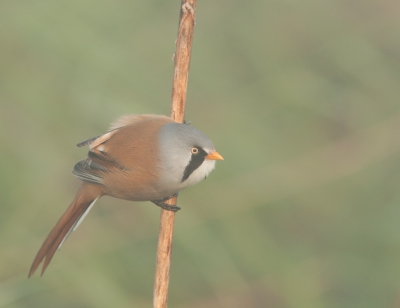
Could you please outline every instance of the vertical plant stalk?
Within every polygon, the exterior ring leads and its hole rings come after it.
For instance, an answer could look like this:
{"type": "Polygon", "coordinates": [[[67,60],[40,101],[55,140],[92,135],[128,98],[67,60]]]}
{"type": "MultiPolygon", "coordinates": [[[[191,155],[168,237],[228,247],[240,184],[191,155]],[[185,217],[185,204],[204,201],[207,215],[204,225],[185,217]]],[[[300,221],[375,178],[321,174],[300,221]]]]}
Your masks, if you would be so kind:
{"type": "MultiPolygon", "coordinates": [[[[181,6],[178,33],[174,58],[174,65],[175,63],[172,95],[171,114],[171,118],[177,122],[184,123],[184,117],[189,69],[195,20],[196,0],[181,0],[181,6]]],[[[153,308],[165,308],[167,307],[170,266],[172,247],[172,242],[174,226],[175,212],[165,210],[161,209],[158,247],[157,251],[155,277],[153,299],[153,308]]],[[[166,201],[171,205],[176,205],[177,199],[176,197],[166,201]]]]}

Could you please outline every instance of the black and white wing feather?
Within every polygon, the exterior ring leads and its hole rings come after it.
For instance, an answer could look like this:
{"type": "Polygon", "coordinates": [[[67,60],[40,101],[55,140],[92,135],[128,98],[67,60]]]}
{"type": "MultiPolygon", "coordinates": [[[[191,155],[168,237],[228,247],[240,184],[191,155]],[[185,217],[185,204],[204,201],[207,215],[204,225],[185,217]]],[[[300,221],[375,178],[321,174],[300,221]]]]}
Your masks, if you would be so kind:
{"type": "Polygon", "coordinates": [[[84,159],[80,161],[75,165],[73,170],[73,174],[81,180],[85,182],[97,185],[103,185],[104,174],[113,170],[116,168],[122,170],[127,169],[120,162],[111,156],[109,154],[107,150],[107,143],[112,137],[118,129],[115,129],[102,135],[91,138],[79,143],[77,146],[80,147],[87,145],[89,146],[88,158],[84,159]]]}
{"type": "Polygon", "coordinates": [[[106,168],[90,159],[91,158],[87,158],[85,159],[80,161],[75,165],[73,170],[72,173],[81,180],[85,182],[97,185],[103,185],[102,180],[103,179],[102,174],[103,173],[108,171],[106,168]]]}

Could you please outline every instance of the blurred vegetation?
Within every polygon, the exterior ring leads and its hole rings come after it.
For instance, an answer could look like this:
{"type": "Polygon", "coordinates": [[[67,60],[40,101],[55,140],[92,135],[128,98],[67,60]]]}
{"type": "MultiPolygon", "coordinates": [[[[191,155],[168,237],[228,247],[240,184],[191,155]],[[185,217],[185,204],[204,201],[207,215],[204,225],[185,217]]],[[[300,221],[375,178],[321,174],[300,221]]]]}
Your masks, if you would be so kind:
{"type": "MultiPolygon", "coordinates": [[[[263,307],[400,307],[400,136],[400,6],[399,2],[362,0],[350,1],[253,1],[223,0],[219,1],[199,1],[189,84],[186,118],[209,136],[225,159],[206,181],[181,193],[175,231],[170,289],[169,306],[178,308],[263,307]]],[[[105,131],[119,115],[133,113],[169,114],[173,68],[172,57],[177,30],[179,1],[74,1],[1,1],[0,8],[0,163],[0,307],[151,307],[155,257],[160,210],[150,203],[134,203],[103,197],[81,226],[56,254],[45,275],[27,279],[29,267],[43,240],[73,198],[80,182],[70,174],[74,163],[86,156],[86,149],[76,149],[76,143],[105,131]]]]}

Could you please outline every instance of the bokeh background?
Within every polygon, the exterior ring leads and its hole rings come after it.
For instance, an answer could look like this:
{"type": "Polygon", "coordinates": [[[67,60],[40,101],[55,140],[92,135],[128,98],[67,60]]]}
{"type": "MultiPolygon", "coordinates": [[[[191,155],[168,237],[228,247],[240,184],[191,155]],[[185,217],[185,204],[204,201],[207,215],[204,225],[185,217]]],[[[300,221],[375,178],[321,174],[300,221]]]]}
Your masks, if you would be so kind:
{"type": "MultiPolygon", "coordinates": [[[[221,0],[198,2],[186,115],[186,119],[210,136],[224,160],[206,181],[181,193],[175,229],[169,300],[169,307],[213,308],[356,307],[400,307],[400,2],[383,0],[255,1],[221,0]]],[[[29,267],[43,240],[73,198],[80,182],[70,174],[74,164],[85,156],[87,149],[75,148],[76,143],[103,132],[119,115],[133,113],[169,114],[173,68],[172,58],[178,23],[180,0],[124,1],[119,0],[81,1],[20,0],[0,2],[0,234],[0,307],[151,307],[155,260],[160,210],[151,203],[133,203],[104,197],[99,201],[80,227],[56,254],[45,275],[27,279],[29,267]]]]}

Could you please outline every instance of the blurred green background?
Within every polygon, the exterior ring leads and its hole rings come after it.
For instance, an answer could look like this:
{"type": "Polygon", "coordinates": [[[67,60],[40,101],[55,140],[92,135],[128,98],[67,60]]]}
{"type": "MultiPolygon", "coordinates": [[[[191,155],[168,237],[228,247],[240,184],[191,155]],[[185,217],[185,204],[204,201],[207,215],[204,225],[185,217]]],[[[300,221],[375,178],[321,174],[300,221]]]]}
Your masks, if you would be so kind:
{"type": "MultiPolygon", "coordinates": [[[[187,102],[186,119],[209,136],[225,159],[206,181],[181,193],[179,204],[183,209],[177,214],[171,272],[169,306],[181,308],[304,307],[400,307],[400,47],[400,4],[396,1],[355,0],[263,1],[220,0],[216,1],[198,1],[197,16],[187,102]]],[[[23,0],[0,2],[0,213],[0,307],[151,307],[159,216],[160,210],[151,203],[134,203],[104,197],[99,201],[80,227],[56,254],[45,275],[27,279],[29,267],[45,237],[71,201],[80,183],[71,173],[74,163],[86,156],[87,149],[75,148],[76,143],[106,131],[110,122],[122,114],[143,113],[169,114],[173,68],[172,58],[178,23],[180,0],[152,1],[76,1],[23,0]]]]}

